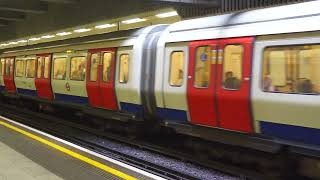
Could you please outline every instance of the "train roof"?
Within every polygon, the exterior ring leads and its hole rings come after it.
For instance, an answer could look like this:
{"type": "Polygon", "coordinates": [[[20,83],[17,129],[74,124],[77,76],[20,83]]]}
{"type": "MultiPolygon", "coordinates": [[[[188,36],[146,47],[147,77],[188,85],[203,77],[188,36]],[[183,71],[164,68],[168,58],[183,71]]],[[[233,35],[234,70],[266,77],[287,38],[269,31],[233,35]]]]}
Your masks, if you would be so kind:
{"type": "Polygon", "coordinates": [[[116,47],[131,46],[135,44],[138,37],[142,35],[155,33],[161,31],[167,27],[167,25],[154,25],[146,27],[143,28],[126,30],[109,33],[99,34],[69,39],[57,41],[36,44],[6,49],[0,50],[0,57],[5,57],[25,55],[30,55],[45,53],[61,52],[68,49],[79,50],[94,48],[116,47]]]}
{"type": "Polygon", "coordinates": [[[248,11],[246,12],[240,12],[228,14],[181,21],[173,24],[166,29],[165,42],[174,42],[207,39],[212,39],[234,37],[264,35],[288,33],[298,32],[315,31],[320,30],[320,1],[312,1],[308,2],[276,7],[248,11]]]}

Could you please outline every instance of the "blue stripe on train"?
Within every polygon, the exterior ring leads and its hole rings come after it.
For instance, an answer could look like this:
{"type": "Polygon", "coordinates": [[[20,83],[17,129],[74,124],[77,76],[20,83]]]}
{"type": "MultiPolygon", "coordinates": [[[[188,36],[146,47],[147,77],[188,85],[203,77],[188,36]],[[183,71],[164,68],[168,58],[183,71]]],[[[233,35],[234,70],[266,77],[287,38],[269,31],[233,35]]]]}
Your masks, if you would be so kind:
{"type": "Polygon", "coordinates": [[[88,98],[86,97],[76,96],[63,94],[55,93],[54,96],[55,94],[55,99],[56,101],[60,101],[69,103],[80,104],[86,104],[84,105],[88,104],[88,98]]]}
{"type": "Polygon", "coordinates": [[[320,145],[320,129],[310,128],[298,126],[281,124],[268,122],[262,121],[260,121],[260,125],[262,134],[293,141],[295,141],[308,144],[320,145]]]}
{"type": "Polygon", "coordinates": [[[17,94],[19,94],[29,96],[37,96],[37,94],[36,90],[32,90],[28,89],[17,88],[17,94]]]}
{"type": "Polygon", "coordinates": [[[188,120],[187,116],[187,112],[182,110],[171,109],[165,108],[159,108],[158,106],[157,110],[157,114],[160,118],[165,119],[177,121],[182,122],[187,122],[188,120]]]}
{"type": "Polygon", "coordinates": [[[120,102],[121,110],[124,111],[129,112],[142,116],[143,112],[143,108],[142,105],[135,104],[129,103],[120,102]]]}

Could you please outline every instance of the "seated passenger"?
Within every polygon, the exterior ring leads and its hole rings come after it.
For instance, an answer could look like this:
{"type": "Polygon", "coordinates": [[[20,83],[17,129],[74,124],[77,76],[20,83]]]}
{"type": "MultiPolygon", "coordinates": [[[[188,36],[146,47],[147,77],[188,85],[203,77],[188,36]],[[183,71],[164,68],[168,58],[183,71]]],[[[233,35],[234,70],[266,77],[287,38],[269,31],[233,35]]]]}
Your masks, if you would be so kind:
{"type": "Polygon", "coordinates": [[[224,87],[228,89],[239,89],[240,87],[240,80],[238,78],[234,77],[233,76],[233,72],[231,71],[229,71],[225,73],[225,76],[226,78],[224,82],[224,87]]]}
{"type": "Polygon", "coordinates": [[[270,76],[271,75],[266,75],[263,81],[263,90],[266,91],[274,91],[274,89],[272,85],[272,80],[270,76]]]}
{"type": "Polygon", "coordinates": [[[178,71],[178,75],[176,80],[177,81],[173,83],[176,84],[174,85],[181,86],[183,82],[183,70],[179,69],[178,71]]]}
{"type": "Polygon", "coordinates": [[[85,78],[85,69],[83,65],[81,63],[78,67],[78,69],[73,71],[71,75],[72,78],[70,79],[77,80],[84,80],[85,78]]]}
{"type": "Polygon", "coordinates": [[[103,76],[103,80],[108,82],[110,79],[110,73],[111,69],[109,65],[108,68],[107,66],[105,70],[104,68],[103,76]]]}
{"type": "Polygon", "coordinates": [[[58,79],[65,79],[65,72],[61,71],[63,70],[58,70],[55,75],[55,78],[58,79]]]}
{"type": "Polygon", "coordinates": [[[310,80],[308,79],[307,79],[303,81],[301,85],[301,90],[300,88],[301,92],[302,93],[313,93],[312,88],[313,90],[313,86],[310,80]]]}

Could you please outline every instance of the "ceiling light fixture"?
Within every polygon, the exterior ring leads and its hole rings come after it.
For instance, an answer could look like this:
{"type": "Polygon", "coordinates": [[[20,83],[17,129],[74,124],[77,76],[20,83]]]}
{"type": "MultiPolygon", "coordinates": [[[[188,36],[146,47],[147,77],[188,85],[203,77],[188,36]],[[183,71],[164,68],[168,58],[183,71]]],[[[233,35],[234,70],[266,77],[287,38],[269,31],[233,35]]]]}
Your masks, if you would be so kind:
{"type": "Polygon", "coordinates": [[[135,19],[131,19],[122,21],[123,24],[129,24],[141,22],[146,21],[146,19],[140,18],[133,18],[135,19]]]}
{"type": "Polygon", "coordinates": [[[94,28],[101,29],[113,27],[117,26],[115,25],[117,24],[103,24],[101,25],[94,26],[96,27],[94,28]]]}
{"type": "Polygon", "coordinates": [[[172,12],[161,13],[156,15],[156,17],[161,18],[171,17],[174,16],[178,16],[178,13],[175,11],[170,11],[172,12]]]}
{"type": "Polygon", "coordinates": [[[91,29],[87,28],[84,28],[75,30],[73,31],[79,33],[91,31],[91,29]]]}
{"type": "Polygon", "coordinates": [[[47,39],[55,37],[55,35],[45,35],[40,38],[42,38],[47,39]]]}
{"type": "Polygon", "coordinates": [[[25,43],[29,41],[26,40],[20,40],[16,42],[20,43],[25,43]]]}
{"type": "Polygon", "coordinates": [[[18,42],[10,42],[7,44],[11,45],[14,44],[18,44],[18,42]]]}
{"type": "Polygon", "coordinates": [[[31,38],[28,40],[32,41],[36,41],[42,39],[40,38],[31,38]]]}
{"type": "Polygon", "coordinates": [[[61,32],[56,34],[56,35],[60,36],[64,36],[72,34],[71,32],[61,32]]]}

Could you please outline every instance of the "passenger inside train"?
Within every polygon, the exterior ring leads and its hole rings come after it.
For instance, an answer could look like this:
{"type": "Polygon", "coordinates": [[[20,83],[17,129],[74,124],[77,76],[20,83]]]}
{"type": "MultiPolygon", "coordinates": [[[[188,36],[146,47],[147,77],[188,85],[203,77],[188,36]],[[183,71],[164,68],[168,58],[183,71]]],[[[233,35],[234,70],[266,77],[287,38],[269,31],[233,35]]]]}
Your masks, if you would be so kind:
{"type": "Polygon", "coordinates": [[[318,94],[319,92],[320,78],[318,69],[320,68],[319,58],[320,54],[320,49],[319,45],[312,45],[306,46],[296,45],[298,46],[276,47],[270,48],[266,48],[264,55],[264,65],[263,69],[264,73],[264,78],[262,84],[263,91],[278,92],[288,93],[311,94],[318,94]]]}
{"type": "Polygon", "coordinates": [[[224,82],[224,87],[228,89],[239,89],[240,87],[240,80],[236,77],[233,76],[233,72],[231,71],[229,71],[225,73],[225,76],[226,78],[224,82]]]}

